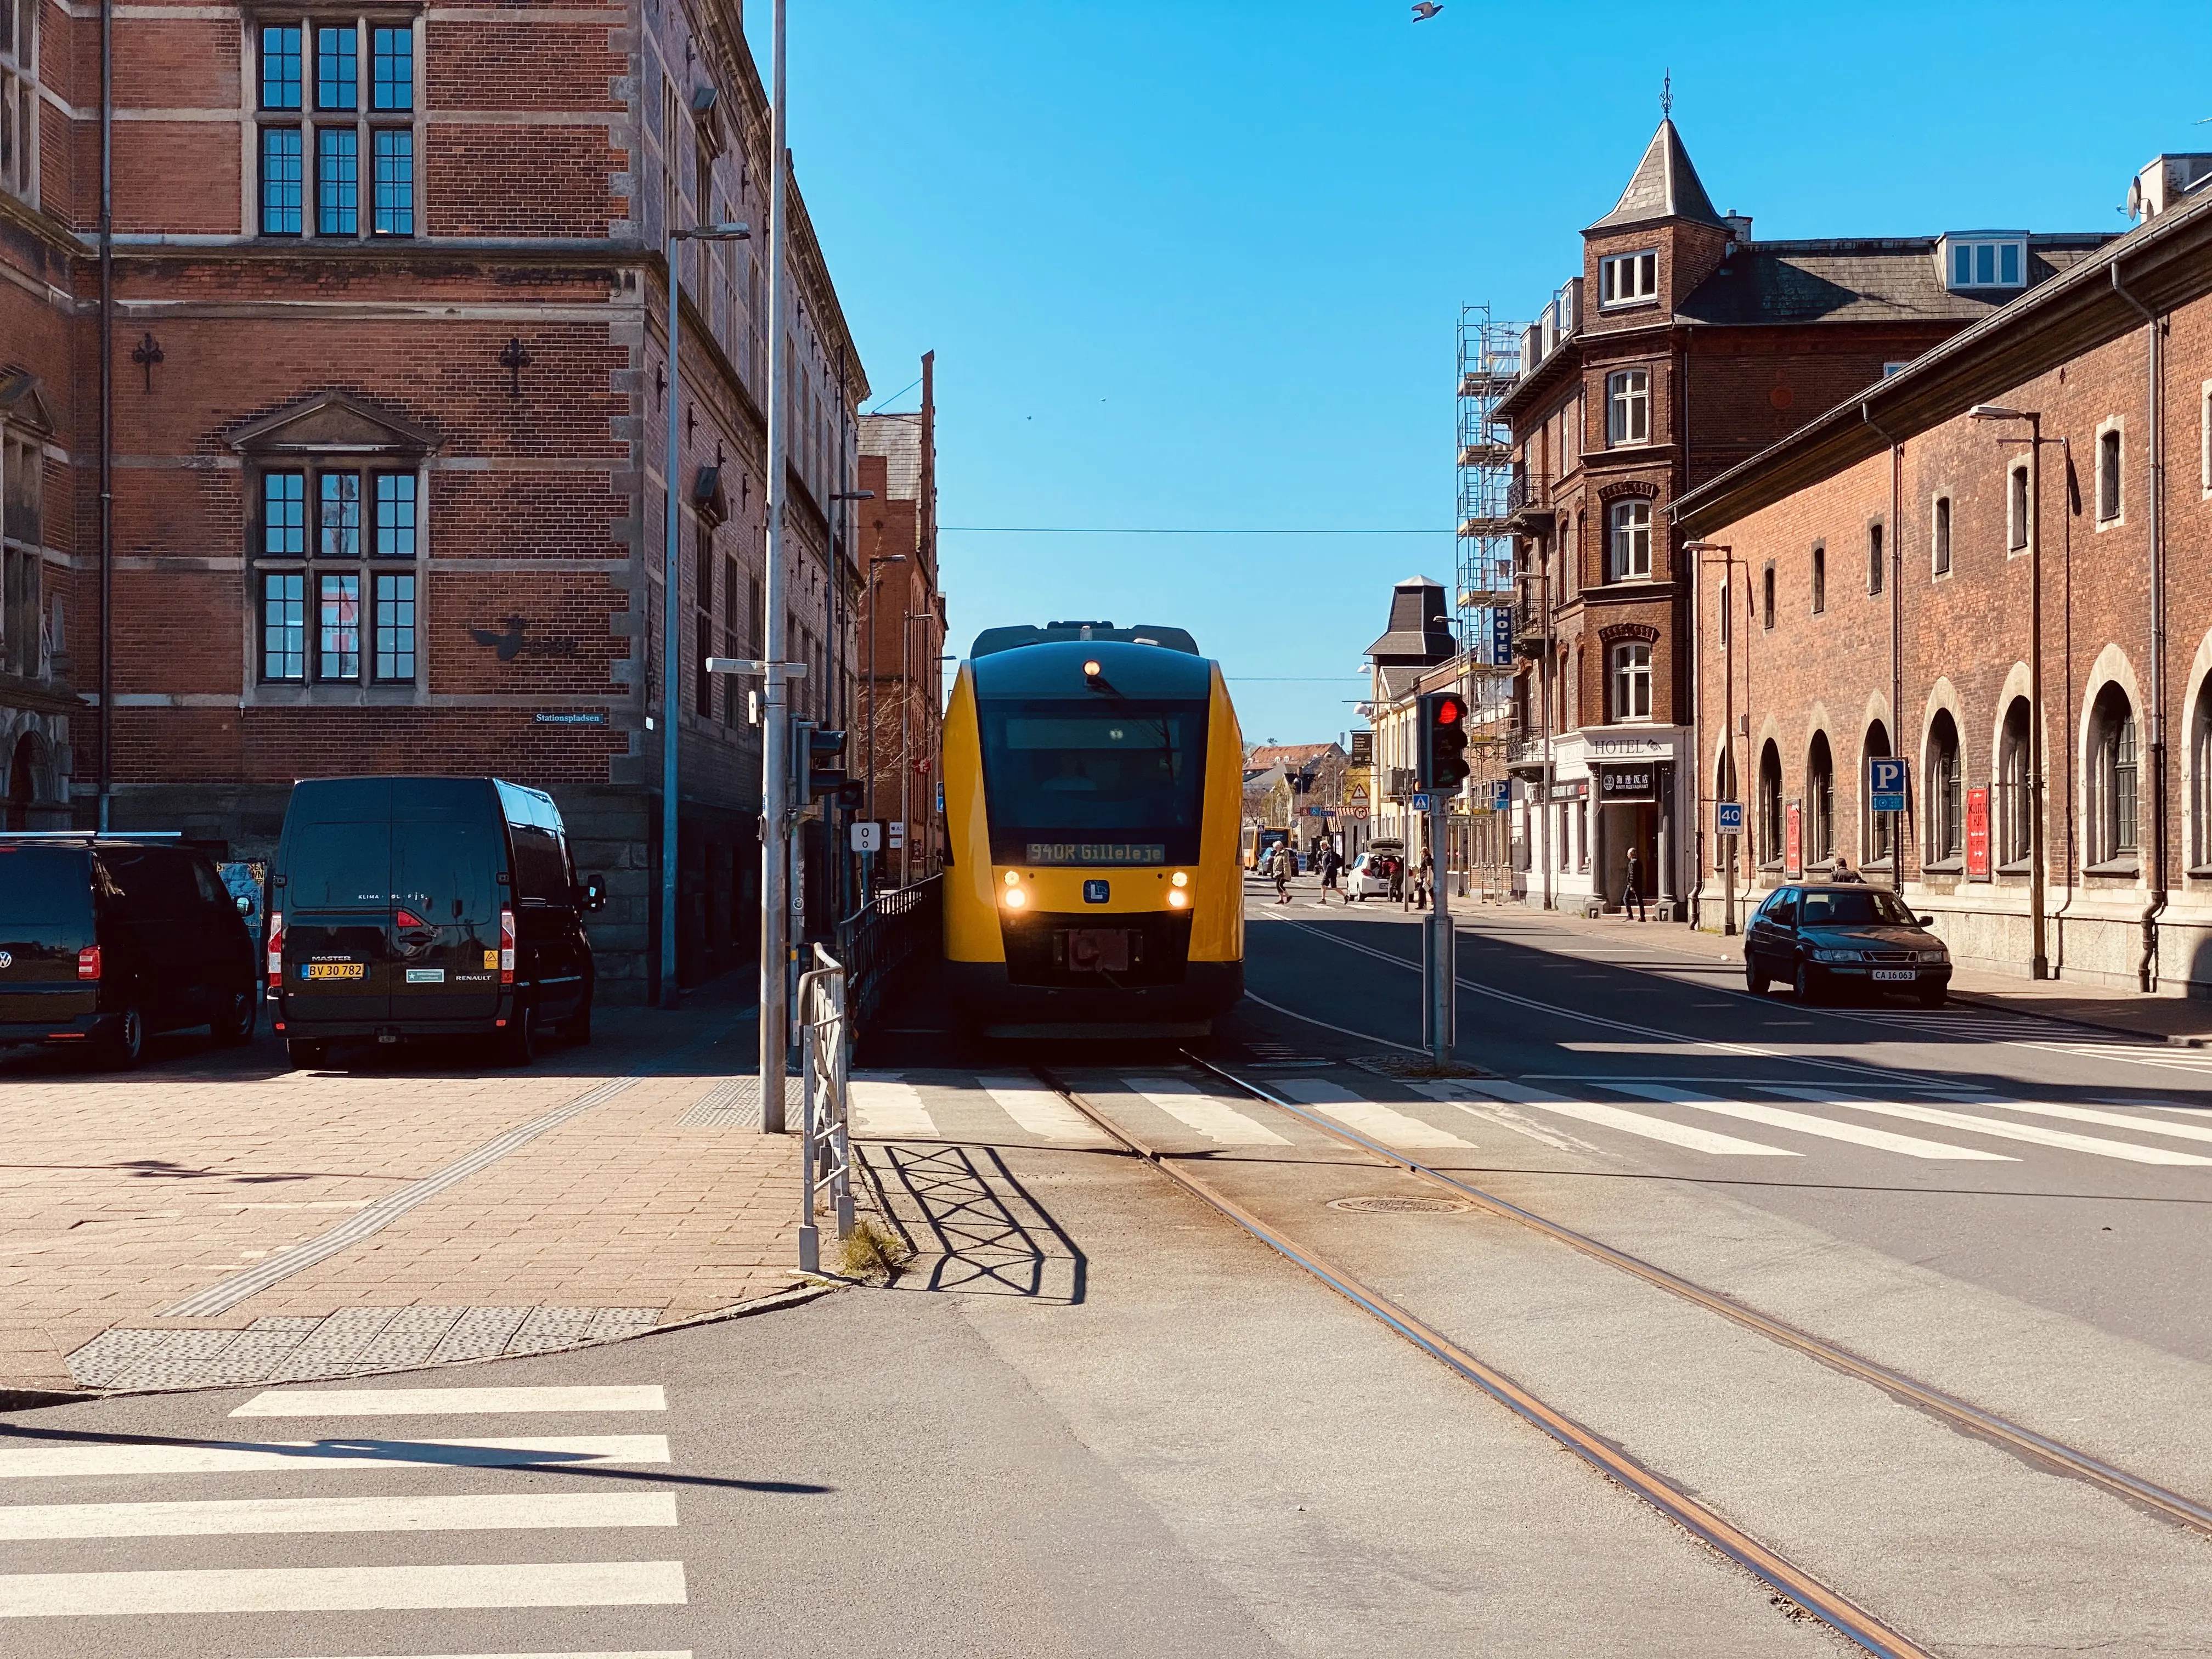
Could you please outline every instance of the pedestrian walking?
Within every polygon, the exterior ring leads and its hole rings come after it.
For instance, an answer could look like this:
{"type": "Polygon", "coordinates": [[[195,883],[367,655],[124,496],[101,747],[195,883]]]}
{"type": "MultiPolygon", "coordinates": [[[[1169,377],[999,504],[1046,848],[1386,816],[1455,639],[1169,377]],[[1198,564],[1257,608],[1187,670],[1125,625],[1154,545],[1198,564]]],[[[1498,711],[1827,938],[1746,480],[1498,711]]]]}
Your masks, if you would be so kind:
{"type": "Polygon", "coordinates": [[[1418,870],[1413,885],[1413,906],[1416,908],[1425,908],[1430,904],[1434,873],[1432,862],[1430,854],[1425,850],[1418,870]]]}
{"type": "Polygon", "coordinates": [[[1829,879],[1833,882],[1842,884],[1864,884],[1863,878],[1850,868],[1845,857],[1839,853],[1835,859],[1829,879]]]}
{"type": "MultiPolygon", "coordinates": [[[[1320,853],[1321,906],[1326,908],[1330,893],[1338,891],[1338,878],[1342,860],[1333,838],[1323,842],[1320,853]]],[[[1340,895],[1346,906],[1351,902],[1349,896],[1340,895]]]]}
{"type": "Polygon", "coordinates": [[[1275,854],[1273,873],[1278,892],[1278,903],[1287,904],[1291,902],[1288,889],[1291,877],[1295,868],[1295,857],[1289,842],[1285,842],[1278,844],[1275,854]]]}
{"type": "Polygon", "coordinates": [[[1402,902],[1405,877],[1403,859],[1393,853],[1384,856],[1385,873],[1389,884],[1388,895],[1390,902],[1402,902]]]}
{"type": "Polygon", "coordinates": [[[1625,916],[1632,915],[1638,921],[1648,921],[1643,893],[1643,878],[1642,862],[1638,850],[1632,845],[1626,854],[1626,881],[1622,903],[1625,916]]]}

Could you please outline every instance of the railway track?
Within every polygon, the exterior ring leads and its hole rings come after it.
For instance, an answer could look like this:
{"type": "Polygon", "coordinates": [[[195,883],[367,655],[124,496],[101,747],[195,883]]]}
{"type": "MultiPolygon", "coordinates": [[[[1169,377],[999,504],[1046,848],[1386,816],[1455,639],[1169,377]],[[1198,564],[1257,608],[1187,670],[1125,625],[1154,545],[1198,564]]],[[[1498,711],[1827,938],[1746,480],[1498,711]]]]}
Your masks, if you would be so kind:
{"type": "MultiPolygon", "coordinates": [[[[1408,1310],[1240,1204],[1185,1167],[1185,1161],[1147,1144],[1095,1107],[1048,1068],[1039,1066],[1036,1075],[1105,1133],[1152,1165],[1169,1180],[1412,1344],[1426,1352],[1698,1539],[1744,1568],[1778,1595],[1823,1621],[1866,1652],[1891,1659],[1934,1659],[1934,1655],[1835,1589],[1747,1534],[1656,1471],[1632,1458],[1589,1428],[1549,1405],[1408,1310]]],[[[1327,1130],[1392,1164],[1409,1167],[1404,1158],[1328,1124],[1226,1072],[1187,1054],[1197,1066],[1259,1099],[1327,1130]]]]}

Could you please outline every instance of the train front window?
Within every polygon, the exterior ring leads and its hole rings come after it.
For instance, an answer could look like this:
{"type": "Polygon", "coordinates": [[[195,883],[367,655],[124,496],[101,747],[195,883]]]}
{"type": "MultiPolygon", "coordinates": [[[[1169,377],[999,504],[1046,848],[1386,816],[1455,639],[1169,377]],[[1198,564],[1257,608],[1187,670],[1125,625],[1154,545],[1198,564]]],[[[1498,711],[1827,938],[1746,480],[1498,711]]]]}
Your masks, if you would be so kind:
{"type": "Polygon", "coordinates": [[[1096,702],[981,699],[978,714],[994,861],[1006,865],[1150,865],[1194,861],[1197,856],[1208,709],[1204,703],[1126,702],[1103,708],[1096,702]]]}

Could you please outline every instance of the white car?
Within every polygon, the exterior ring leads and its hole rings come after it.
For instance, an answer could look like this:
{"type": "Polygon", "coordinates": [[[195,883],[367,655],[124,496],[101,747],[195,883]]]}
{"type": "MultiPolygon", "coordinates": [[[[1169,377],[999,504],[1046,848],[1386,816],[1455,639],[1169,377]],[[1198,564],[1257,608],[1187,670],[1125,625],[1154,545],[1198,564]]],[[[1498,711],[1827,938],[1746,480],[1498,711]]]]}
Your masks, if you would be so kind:
{"type": "Polygon", "coordinates": [[[1340,880],[1347,898],[1363,900],[1370,896],[1388,896],[1390,891],[1390,883],[1387,870],[1390,855],[1363,851],[1341,874],[1340,880]]]}

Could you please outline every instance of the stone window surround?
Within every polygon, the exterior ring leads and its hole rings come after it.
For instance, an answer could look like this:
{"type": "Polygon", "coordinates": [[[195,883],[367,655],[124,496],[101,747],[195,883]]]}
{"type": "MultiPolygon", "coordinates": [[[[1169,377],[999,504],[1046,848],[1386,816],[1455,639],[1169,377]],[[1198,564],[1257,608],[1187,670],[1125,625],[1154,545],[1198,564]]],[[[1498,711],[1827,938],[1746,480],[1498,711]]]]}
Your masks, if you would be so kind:
{"type": "Polygon", "coordinates": [[[34,209],[40,204],[40,100],[39,6],[19,0],[16,25],[30,47],[27,53],[18,52],[13,40],[0,40],[0,121],[15,119],[13,162],[18,176],[15,180],[0,174],[0,186],[34,209]]]}
{"type": "Polygon", "coordinates": [[[304,5],[245,11],[241,15],[240,111],[244,189],[240,192],[240,234],[250,239],[332,246],[414,240],[423,236],[426,210],[426,15],[421,5],[364,4],[350,7],[304,5]],[[317,25],[356,28],[355,131],[359,134],[355,161],[356,234],[323,235],[317,231],[315,214],[315,131],[345,125],[345,112],[320,112],[315,108],[313,38],[317,25]],[[269,233],[262,230],[261,132],[270,127],[289,127],[301,131],[301,230],[298,233],[269,233]],[[412,229],[406,233],[374,233],[374,131],[401,129],[412,133],[412,229]],[[405,112],[371,112],[374,28],[409,26],[413,34],[412,110],[405,112]],[[302,30],[301,106],[296,110],[266,110],[261,105],[261,30],[295,24],[302,30]]]}

